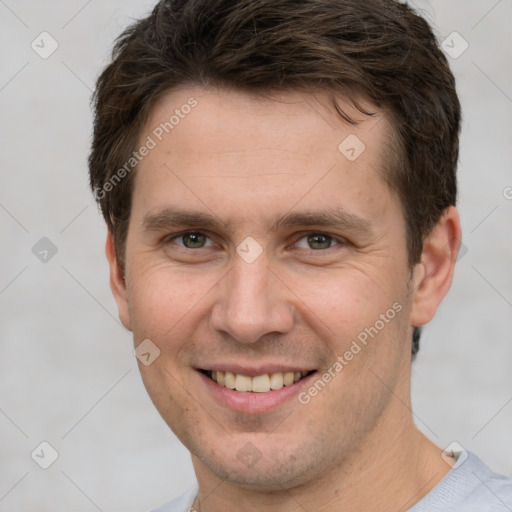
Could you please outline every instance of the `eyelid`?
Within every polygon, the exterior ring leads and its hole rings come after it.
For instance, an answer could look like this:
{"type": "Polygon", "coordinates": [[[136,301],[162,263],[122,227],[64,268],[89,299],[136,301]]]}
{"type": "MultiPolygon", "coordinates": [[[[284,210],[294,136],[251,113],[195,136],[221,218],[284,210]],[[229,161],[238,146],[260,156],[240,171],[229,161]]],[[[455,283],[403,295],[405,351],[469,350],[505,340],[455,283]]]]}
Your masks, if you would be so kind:
{"type": "Polygon", "coordinates": [[[197,250],[202,249],[216,245],[212,238],[208,233],[201,229],[186,229],[180,232],[167,235],[163,238],[162,243],[168,243],[173,242],[177,239],[181,238],[185,235],[191,233],[204,235],[211,243],[211,245],[207,245],[203,247],[195,249],[191,249],[181,244],[174,244],[185,249],[192,250],[197,250]]]}
{"type": "MultiPolygon", "coordinates": [[[[301,240],[312,235],[320,235],[328,237],[335,243],[326,249],[322,249],[318,250],[301,248],[298,249],[320,252],[342,245],[348,245],[349,241],[345,238],[341,236],[334,235],[324,231],[315,230],[311,230],[298,233],[295,235],[294,240],[291,245],[292,246],[296,245],[301,240]]],[[[191,229],[189,228],[173,234],[167,235],[163,238],[162,243],[167,243],[171,242],[175,243],[175,239],[178,239],[189,233],[194,233],[201,234],[207,237],[211,244],[197,249],[190,249],[181,244],[174,244],[185,249],[192,250],[197,250],[218,245],[213,241],[213,237],[206,231],[202,229],[191,229]]]]}
{"type": "Polygon", "coordinates": [[[332,245],[326,249],[310,249],[298,248],[300,249],[318,252],[327,251],[325,250],[332,249],[340,245],[348,245],[349,241],[345,238],[340,236],[334,235],[324,231],[312,230],[313,231],[304,232],[296,234],[295,239],[292,245],[296,245],[302,239],[312,235],[320,235],[328,237],[337,244],[332,245]]]}

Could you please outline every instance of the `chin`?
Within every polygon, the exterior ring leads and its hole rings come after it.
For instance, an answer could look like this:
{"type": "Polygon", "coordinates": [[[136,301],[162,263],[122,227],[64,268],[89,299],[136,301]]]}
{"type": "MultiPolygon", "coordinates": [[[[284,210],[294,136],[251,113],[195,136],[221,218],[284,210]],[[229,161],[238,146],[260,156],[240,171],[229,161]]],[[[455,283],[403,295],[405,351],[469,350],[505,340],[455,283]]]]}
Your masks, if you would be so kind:
{"type": "Polygon", "coordinates": [[[244,441],[232,440],[233,451],[225,443],[222,448],[215,447],[209,450],[204,444],[196,451],[194,445],[188,448],[197,455],[193,456],[195,467],[197,463],[203,466],[220,480],[229,482],[238,486],[249,490],[269,492],[289,490],[315,480],[325,471],[329,471],[329,457],[319,457],[312,446],[304,446],[301,450],[289,441],[284,446],[283,442],[268,444],[260,451],[256,448],[256,444],[263,445],[263,440],[269,434],[263,434],[260,441],[256,440],[250,441],[249,436],[244,436],[244,441]]]}

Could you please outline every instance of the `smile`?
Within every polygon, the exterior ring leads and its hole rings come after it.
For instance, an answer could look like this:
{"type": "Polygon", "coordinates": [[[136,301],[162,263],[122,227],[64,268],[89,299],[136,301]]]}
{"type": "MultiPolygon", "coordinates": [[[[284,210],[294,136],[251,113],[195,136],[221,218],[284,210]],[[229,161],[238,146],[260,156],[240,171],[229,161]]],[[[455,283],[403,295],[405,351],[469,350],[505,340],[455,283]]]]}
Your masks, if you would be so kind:
{"type": "Polygon", "coordinates": [[[229,371],[207,370],[201,372],[222,387],[240,392],[265,393],[272,391],[276,391],[286,386],[290,386],[311,374],[315,372],[314,370],[310,371],[307,370],[294,372],[280,372],[266,373],[252,377],[242,374],[237,374],[229,371]]]}

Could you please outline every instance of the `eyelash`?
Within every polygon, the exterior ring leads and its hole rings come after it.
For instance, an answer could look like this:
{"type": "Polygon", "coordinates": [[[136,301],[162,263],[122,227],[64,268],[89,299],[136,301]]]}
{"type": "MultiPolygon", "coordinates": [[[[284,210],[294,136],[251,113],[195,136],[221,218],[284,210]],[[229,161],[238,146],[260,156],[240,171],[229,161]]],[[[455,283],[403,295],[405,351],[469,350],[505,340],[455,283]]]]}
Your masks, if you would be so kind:
{"type": "MultiPolygon", "coordinates": [[[[346,246],[349,242],[345,239],[341,237],[337,237],[327,233],[319,231],[311,231],[301,234],[301,237],[296,238],[292,245],[296,245],[301,240],[309,237],[313,235],[323,236],[331,240],[334,244],[324,249],[300,248],[299,249],[318,253],[320,252],[324,252],[329,249],[332,249],[338,246],[346,246]]],[[[171,243],[178,239],[182,239],[186,234],[204,235],[208,240],[212,241],[212,245],[195,249],[193,248],[186,247],[180,244],[175,244],[184,249],[195,250],[204,249],[216,245],[205,232],[197,230],[187,230],[168,237],[167,236],[163,243],[171,243]]]]}

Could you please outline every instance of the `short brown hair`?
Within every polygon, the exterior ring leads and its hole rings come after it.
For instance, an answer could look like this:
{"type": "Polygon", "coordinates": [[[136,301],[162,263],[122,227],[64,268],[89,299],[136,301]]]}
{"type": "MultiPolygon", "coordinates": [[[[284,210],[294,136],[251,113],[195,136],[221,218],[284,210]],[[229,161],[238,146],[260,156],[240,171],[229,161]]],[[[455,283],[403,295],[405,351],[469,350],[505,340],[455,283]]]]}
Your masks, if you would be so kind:
{"type": "Polygon", "coordinates": [[[134,23],[119,37],[113,51],[113,59],[99,78],[94,96],[95,116],[92,150],[89,159],[91,185],[108,226],[114,234],[118,259],[124,266],[124,248],[129,220],[134,173],[123,173],[123,179],[113,183],[116,173],[130,160],[147,117],[156,101],[171,89],[184,85],[228,88],[251,92],[265,92],[295,90],[324,90],[349,98],[358,108],[357,97],[364,97],[377,108],[385,111],[392,127],[395,141],[393,164],[383,177],[400,198],[406,223],[409,260],[411,265],[420,260],[424,237],[432,230],[444,210],[456,201],[456,171],[460,122],[460,108],[453,75],[428,23],[408,6],[393,0],[161,0],[149,16],[134,23]],[[103,185],[110,182],[107,193],[103,185]]]}

